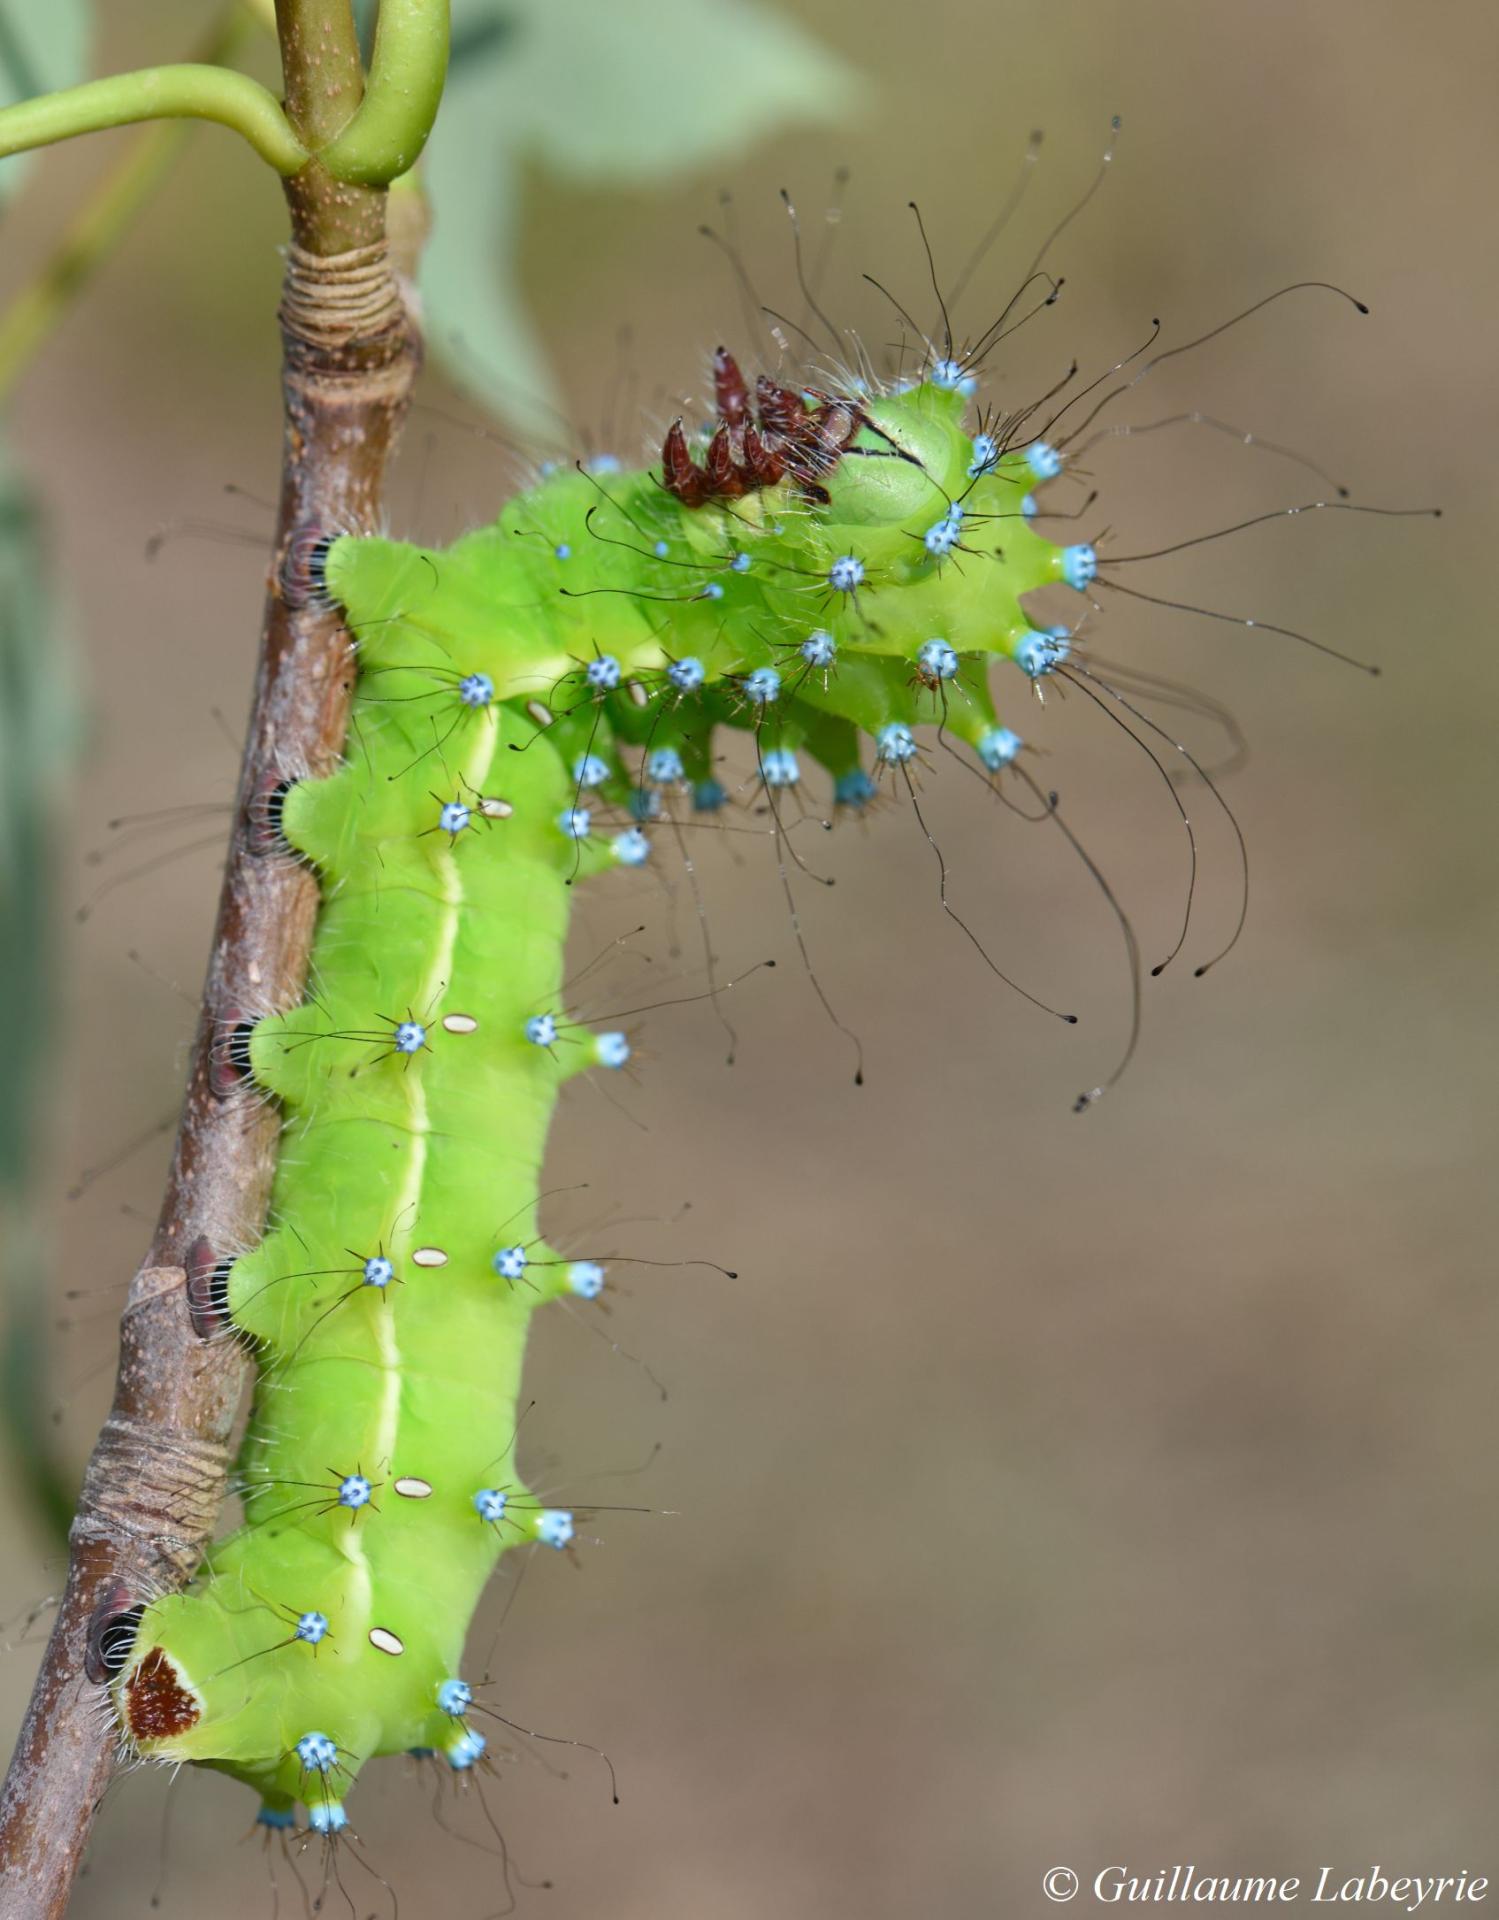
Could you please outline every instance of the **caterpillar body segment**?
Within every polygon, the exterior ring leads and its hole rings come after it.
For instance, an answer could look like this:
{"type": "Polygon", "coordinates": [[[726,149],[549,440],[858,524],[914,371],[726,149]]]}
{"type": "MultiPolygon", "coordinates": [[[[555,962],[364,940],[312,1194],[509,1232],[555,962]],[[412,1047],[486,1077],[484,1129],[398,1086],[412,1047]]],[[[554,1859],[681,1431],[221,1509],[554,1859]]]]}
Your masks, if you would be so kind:
{"type": "Polygon", "coordinates": [[[274,1825],[303,1802],[315,1831],[339,1833],[348,1787],[371,1757],[434,1748],[462,1771],[482,1758],[460,1674],[465,1635],[496,1558],[512,1544],[568,1545],[573,1519],[527,1492],[514,1471],[518,1395],[529,1317],[551,1298],[596,1299],[604,1268],[551,1254],[536,1238],[541,1166],[558,1087],[573,1072],[628,1061],[627,1034],[591,1031],[565,1015],[562,958],[574,882],[650,858],[650,822],[668,794],[711,814],[724,803],[713,740],[721,727],[753,731],[765,788],[796,786],[806,759],[826,769],[838,804],[858,808],[916,752],[915,732],[939,719],[991,774],[1020,749],[1001,719],[1067,637],[1033,625],[1023,603],[1043,587],[1082,583],[1091,551],[1038,538],[1026,501],[1056,470],[1048,448],[1005,448],[965,425],[963,394],[930,380],[844,404],[835,447],[814,425],[833,403],[810,392],[782,406],[769,452],[741,439],[692,482],[674,452],[664,471],[557,470],[445,551],[345,536],[319,546],[320,588],[345,609],[360,668],[345,763],[330,779],[295,782],[280,801],[279,832],[320,874],[323,894],[306,1003],[256,1023],[237,1059],[286,1115],[268,1233],[227,1275],[228,1316],[256,1348],[261,1369],[240,1468],[246,1524],[212,1549],[193,1588],[148,1605],[112,1693],[125,1738],[142,1755],[221,1768],[256,1788],[274,1825]]]}
{"type": "MultiPolygon", "coordinates": [[[[172,1761],[201,1760],[246,1778],[272,1805],[321,1804],[333,1769],[311,1769],[296,1745],[310,1729],[327,1733],[343,1787],[370,1755],[450,1746],[464,1734],[439,1707],[436,1690],[459,1671],[466,1628],[485,1582],[505,1544],[533,1538],[541,1508],[518,1484],[510,1446],[528,1317],[560,1284],[512,1286],[492,1270],[499,1235],[534,1240],[540,1164],[561,1070],[524,1035],[532,1008],[559,995],[572,849],[554,824],[573,794],[569,773],[548,741],[504,767],[515,814],[493,831],[432,832],[442,771],[421,767],[388,779],[423,750],[419,710],[384,699],[366,678],[346,766],[329,781],[300,783],[288,797],[283,827],[326,883],[315,952],[316,1003],[258,1024],[250,1045],[253,1076],[287,1111],[269,1234],[231,1269],[227,1297],[234,1324],[257,1343],[261,1379],[241,1461],[247,1525],[213,1548],[197,1586],[148,1607],[117,1691],[123,1720],[141,1750],[172,1761]],[[372,1007],[425,1031],[425,1044],[407,1053],[369,1033],[372,1007]],[[473,1503],[482,1487],[509,1484],[506,1525],[485,1525],[473,1503]],[[316,1641],[297,1636],[296,1619],[313,1610],[329,1623],[316,1641]],[[147,1713],[140,1670],[150,1664],[158,1703],[147,1713]],[[166,1712],[165,1658],[180,1696],[166,1712]]],[[[509,737],[534,731],[506,710],[479,718],[451,760],[478,789],[509,737]]]]}
{"type": "MultiPolygon", "coordinates": [[[[599,475],[563,468],[508,506],[498,521],[437,554],[386,541],[340,540],[327,555],[328,589],[347,606],[369,608],[357,625],[364,656],[421,663],[423,646],[466,650],[498,686],[572,710],[589,694],[586,667],[602,655],[617,662],[622,681],[639,674],[685,701],[700,693],[709,718],[755,725],[755,694],[742,683],[759,668],[779,674],[780,688],[769,699],[847,718],[869,733],[894,719],[922,720],[930,713],[910,686],[922,647],[938,639],[972,664],[964,684],[979,684],[990,662],[1018,658],[1034,630],[1021,602],[1078,570],[1077,551],[1038,538],[1021,506],[1041,480],[1025,453],[985,459],[963,424],[963,396],[926,384],[867,404],[872,422],[823,483],[827,504],[811,501],[791,479],[732,501],[684,507],[652,471],[599,475]],[[830,639],[838,666],[826,675],[798,652],[815,633],[830,639]],[[702,668],[698,687],[683,687],[667,678],[681,660],[702,668]]],[[[629,723],[627,694],[603,687],[615,730],[670,738],[686,729],[687,715],[629,723]]]]}

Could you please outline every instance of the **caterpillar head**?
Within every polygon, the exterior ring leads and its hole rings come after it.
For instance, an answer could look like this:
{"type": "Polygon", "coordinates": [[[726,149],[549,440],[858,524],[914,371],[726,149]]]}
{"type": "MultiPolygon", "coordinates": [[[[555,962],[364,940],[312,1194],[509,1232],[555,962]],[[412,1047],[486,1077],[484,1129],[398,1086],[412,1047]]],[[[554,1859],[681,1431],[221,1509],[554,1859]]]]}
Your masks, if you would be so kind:
{"type": "Polygon", "coordinates": [[[860,529],[866,539],[880,530],[895,530],[918,518],[939,516],[965,488],[964,469],[971,456],[971,443],[963,427],[963,401],[960,395],[926,383],[905,394],[884,395],[860,404],[863,422],[834,472],[826,479],[828,525],[860,529]]]}

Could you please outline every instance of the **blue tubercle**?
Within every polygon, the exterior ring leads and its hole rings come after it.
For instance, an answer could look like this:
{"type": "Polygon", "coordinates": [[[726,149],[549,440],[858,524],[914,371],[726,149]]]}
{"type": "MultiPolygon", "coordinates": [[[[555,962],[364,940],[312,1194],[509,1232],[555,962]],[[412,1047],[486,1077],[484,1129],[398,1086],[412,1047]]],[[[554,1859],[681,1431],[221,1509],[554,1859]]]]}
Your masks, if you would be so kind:
{"type": "Polygon", "coordinates": [[[456,1771],[470,1770],[477,1764],[486,1749],[487,1741],[484,1735],[465,1729],[445,1751],[450,1766],[456,1771]]]}
{"type": "Polygon", "coordinates": [[[621,1032],[607,1032],[596,1035],[594,1048],[596,1061],[604,1067],[616,1070],[624,1067],[631,1056],[631,1047],[626,1035],[621,1032]]]}
{"type": "Polygon", "coordinates": [[[861,809],[875,798],[878,790],[874,781],[864,768],[854,768],[836,777],[834,791],[835,805],[861,809]]]}
{"type": "Polygon", "coordinates": [[[591,789],[599,787],[609,779],[611,771],[608,761],[596,754],[587,753],[578,757],[573,766],[573,778],[576,785],[583,789],[591,789]]]}
{"type": "Polygon", "coordinates": [[[475,672],[465,675],[459,682],[459,697],[463,704],[472,708],[486,707],[494,698],[494,683],[488,674],[475,672]]]}
{"type": "Polygon", "coordinates": [[[686,777],[680,752],[673,746],[656,747],[647,755],[645,765],[645,777],[651,782],[658,785],[676,785],[686,777]]]}
{"type": "Polygon", "coordinates": [[[784,748],[774,748],[765,752],[762,759],[761,772],[764,785],[774,788],[788,788],[797,784],[800,779],[800,766],[794,751],[784,748]]]}
{"type": "Polygon", "coordinates": [[[565,808],[559,817],[558,824],[564,835],[575,840],[582,840],[588,838],[591,830],[591,810],[586,807],[565,808]]]}
{"type": "Polygon", "coordinates": [[[1048,674],[1065,661],[1070,652],[1071,634],[1066,628],[1056,628],[1045,632],[1029,631],[1017,643],[1014,656],[1017,665],[1033,680],[1048,674]]]}
{"type": "Polygon", "coordinates": [[[876,739],[877,756],[881,762],[890,765],[904,765],[914,758],[917,752],[916,742],[910,728],[903,723],[893,722],[881,728],[876,739]]]}
{"type": "Polygon", "coordinates": [[[1098,561],[1095,549],[1089,544],[1076,544],[1063,549],[1061,557],[1062,576],[1068,586],[1082,592],[1096,576],[1098,571],[1098,561]]]}
{"type": "Polygon", "coordinates": [[[525,1034],[528,1041],[539,1047],[549,1048],[556,1043],[558,1029],[556,1017],[548,1012],[528,1018],[525,1024],[525,1034]]]}
{"type": "Polygon", "coordinates": [[[573,1539],[575,1530],[573,1516],[568,1510],[544,1509],[536,1516],[536,1537],[539,1542],[558,1550],[565,1548],[573,1539]]]}
{"type": "Polygon", "coordinates": [[[962,361],[949,357],[939,357],[934,361],[928,376],[931,384],[941,390],[955,391],[965,396],[971,396],[977,389],[977,377],[965,368],[962,361]]]}
{"type": "MultiPolygon", "coordinates": [[[[641,867],[650,859],[651,843],[648,836],[636,825],[617,834],[612,844],[612,852],[615,859],[622,865],[633,868],[641,867]]],[[[647,795],[647,799],[656,799],[655,795],[647,795]]]]}
{"type": "Polygon", "coordinates": [[[924,642],[918,651],[916,658],[917,667],[923,679],[931,681],[945,681],[956,676],[959,665],[959,657],[956,650],[946,639],[934,637],[924,642]]]}
{"type": "Polygon", "coordinates": [[[991,772],[997,772],[1012,764],[1023,746],[1022,738],[1007,727],[996,727],[983,734],[977,744],[976,750],[984,766],[991,772]]]}
{"type": "Polygon", "coordinates": [[[612,655],[602,654],[587,663],[584,673],[587,684],[598,691],[612,691],[618,688],[622,679],[622,669],[618,660],[612,655]]]}
{"type": "Polygon", "coordinates": [[[605,1282],[605,1268],[597,1262],[590,1260],[581,1260],[570,1264],[567,1273],[567,1287],[574,1295],[587,1300],[596,1299],[602,1292],[605,1282]]]}
{"type": "Polygon", "coordinates": [[[987,433],[975,434],[972,444],[973,456],[966,470],[969,478],[978,478],[992,471],[997,464],[1000,456],[1000,446],[996,437],[987,433]]]}
{"type": "Polygon", "coordinates": [[[503,1490],[487,1488],[478,1490],[472,1497],[472,1505],[483,1521],[492,1525],[504,1518],[508,1502],[508,1494],[503,1490]]]}
{"type": "Polygon", "coordinates": [[[676,689],[684,693],[692,693],[701,689],[706,679],[706,670],[701,660],[693,656],[685,656],[670,662],[666,670],[667,678],[676,689]]]}
{"type": "Polygon", "coordinates": [[[336,1765],[338,1749],[335,1742],[327,1735],[319,1731],[309,1731],[300,1737],[295,1744],[296,1755],[304,1770],[326,1773],[336,1765]]]}
{"type": "Polygon", "coordinates": [[[309,1826],[312,1831],[327,1836],[333,1836],[343,1831],[348,1825],[348,1816],[342,1804],[337,1802],[324,1802],[310,1805],[308,1810],[309,1826]]]}
{"type": "Polygon", "coordinates": [[[392,1044],[397,1052],[407,1055],[415,1054],[423,1049],[426,1043],[426,1030],[424,1026],[414,1021],[405,1021],[397,1024],[392,1037],[392,1044]]]}
{"type": "Polygon", "coordinates": [[[338,1505],[351,1510],[357,1510],[370,1502],[372,1495],[371,1482],[361,1474],[352,1474],[342,1478],[338,1490],[338,1505]]]}
{"type": "Polygon", "coordinates": [[[388,1258],[382,1255],[368,1257],[363,1263],[362,1274],[364,1284],[380,1288],[388,1286],[394,1278],[394,1265],[388,1258]]]}
{"type": "Polygon", "coordinates": [[[441,830],[454,837],[469,826],[471,815],[469,807],[457,799],[442,805],[439,816],[439,825],[441,830]]]}
{"type": "Polygon", "coordinates": [[[765,705],[775,701],[781,692],[781,677],[775,669],[768,667],[757,667],[745,676],[740,684],[743,694],[752,704],[765,705]]]}
{"type": "Polygon", "coordinates": [[[315,1610],[308,1610],[298,1617],[294,1631],[296,1639],[316,1647],[329,1634],[330,1624],[325,1615],[315,1610]]]}
{"type": "Polygon", "coordinates": [[[834,559],[829,569],[828,580],[831,587],[838,592],[851,593],[864,583],[865,569],[863,562],[855,556],[845,555],[834,559]]]}
{"type": "Polygon", "coordinates": [[[440,1711],[454,1718],[460,1718],[468,1711],[473,1699],[472,1687],[460,1678],[455,1677],[444,1680],[437,1689],[437,1703],[440,1711]]]}
{"type": "Polygon", "coordinates": [[[696,783],[693,789],[692,802],[695,812],[716,812],[722,809],[727,801],[727,791],[718,780],[710,777],[696,783]]]}
{"type": "Polygon", "coordinates": [[[522,1279],[529,1263],[526,1248],[522,1245],[513,1245],[499,1250],[492,1257],[492,1268],[498,1276],[512,1282],[522,1279]]]}
{"type": "Polygon", "coordinates": [[[1027,464],[1038,480],[1050,480],[1061,473],[1064,463],[1063,455],[1055,448],[1043,441],[1036,441],[1026,451],[1027,464]]]}
{"type": "Polygon", "coordinates": [[[273,1830],[286,1831],[295,1827],[295,1813],[293,1809],[281,1809],[262,1804],[256,1815],[256,1824],[273,1830]]]}
{"type": "Polygon", "coordinates": [[[800,645],[799,652],[802,659],[814,669],[828,669],[835,663],[837,652],[836,643],[832,635],[822,629],[815,629],[800,645]]]}

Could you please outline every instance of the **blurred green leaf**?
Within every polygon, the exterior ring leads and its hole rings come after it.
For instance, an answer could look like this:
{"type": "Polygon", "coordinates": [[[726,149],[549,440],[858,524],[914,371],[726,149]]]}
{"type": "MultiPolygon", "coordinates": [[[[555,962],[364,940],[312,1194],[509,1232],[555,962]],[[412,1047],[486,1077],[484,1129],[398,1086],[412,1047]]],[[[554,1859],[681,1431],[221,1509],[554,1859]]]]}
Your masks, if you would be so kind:
{"type": "Polygon", "coordinates": [[[0,1360],[0,1403],[14,1454],[8,1470],[57,1529],[65,1532],[74,1492],[56,1465],[47,1424],[46,1287],[48,1268],[31,1194],[38,1143],[42,1136],[54,1025],[56,820],[59,800],[76,739],[73,687],[48,601],[39,514],[28,486],[12,471],[0,448],[0,1004],[24,1010],[7,1044],[5,1098],[0,1102],[0,1242],[3,1246],[5,1334],[0,1360]]]}
{"type": "MultiPolygon", "coordinates": [[[[90,32],[89,0],[0,0],[0,107],[75,84],[86,75],[90,32]]],[[[33,158],[23,154],[0,162],[0,204],[16,190],[33,158]]]]}
{"type": "Polygon", "coordinates": [[[556,395],[546,355],[527,314],[516,271],[525,166],[538,165],[569,181],[627,187],[652,184],[678,171],[716,161],[787,124],[829,122],[850,108],[858,87],[850,71],[789,18],[757,0],[454,0],[454,58],[447,96],[424,165],[435,221],[422,272],[433,347],[468,384],[504,414],[525,417],[526,396],[543,406],[556,395]]]}
{"type": "Polygon", "coordinates": [[[52,866],[51,823],[74,738],[72,690],[61,661],[45,592],[38,512],[29,490],[0,451],[0,993],[4,1004],[28,1009],[7,1050],[7,1098],[0,1102],[0,1192],[13,1183],[13,1170],[25,1162],[34,1119],[26,1089],[38,1055],[48,1045],[41,1014],[50,996],[50,915],[45,905],[52,866]]]}

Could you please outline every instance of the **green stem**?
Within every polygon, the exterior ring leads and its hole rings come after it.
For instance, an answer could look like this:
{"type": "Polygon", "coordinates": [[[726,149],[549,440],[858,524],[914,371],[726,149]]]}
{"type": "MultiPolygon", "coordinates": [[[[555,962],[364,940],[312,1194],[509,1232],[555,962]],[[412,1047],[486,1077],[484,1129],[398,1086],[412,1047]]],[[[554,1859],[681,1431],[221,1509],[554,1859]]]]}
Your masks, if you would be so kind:
{"type": "Polygon", "coordinates": [[[293,133],[282,108],[268,90],[247,76],[220,66],[185,64],[145,69],[92,81],[0,110],[0,157],[51,144],[81,134],[154,119],[187,117],[214,120],[240,133],[277,172],[289,177],[307,163],[308,153],[293,133]]]}
{"type": "Polygon", "coordinates": [[[410,169],[420,154],[435,121],[445,82],[450,36],[450,0],[381,0],[365,96],[354,116],[331,143],[318,149],[320,165],[335,178],[353,184],[384,186],[410,169]]]}

